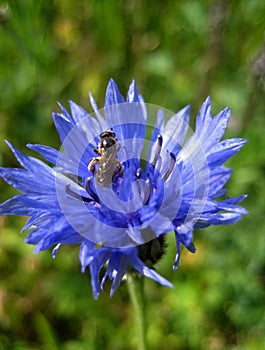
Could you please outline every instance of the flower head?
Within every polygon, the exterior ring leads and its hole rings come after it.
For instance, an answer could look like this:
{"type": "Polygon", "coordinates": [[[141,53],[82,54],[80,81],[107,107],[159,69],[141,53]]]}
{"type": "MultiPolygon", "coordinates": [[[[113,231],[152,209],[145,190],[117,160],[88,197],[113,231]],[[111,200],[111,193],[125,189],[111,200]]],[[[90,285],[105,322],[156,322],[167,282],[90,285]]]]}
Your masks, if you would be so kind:
{"type": "Polygon", "coordinates": [[[53,113],[54,123],[62,143],[62,149],[58,151],[48,146],[28,144],[28,147],[42,155],[52,166],[38,159],[24,155],[8,142],[7,143],[23,168],[0,168],[0,175],[6,182],[22,192],[0,205],[0,214],[28,216],[28,221],[23,230],[32,229],[25,242],[35,245],[35,253],[53,247],[53,257],[55,257],[60,246],[64,244],[80,244],[80,259],[83,273],[89,266],[94,297],[97,298],[107,277],[112,280],[111,295],[114,293],[128,270],[135,270],[163,285],[171,287],[171,283],[157,273],[152,267],[163,254],[165,245],[165,235],[171,231],[175,231],[176,243],[176,258],[173,269],[178,267],[181,243],[191,252],[195,252],[193,241],[193,230],[211,225],[231,224],[239,220],[246,210],[238,205],[246,196],[228,198],[224,187],[232,172],[222,165],[226,160],[239,151],[246,141],[238,138],[220,141],[227,125],[230,115],[228,107],[212,118],[209,97],[203,104],[197,118],[195,133],[189,129],[189,108],[185,107],[165,121],[165,115],[169,112],[155,106],[146,104],[138,93],[135,82],[131,84],[125,101],[114,81],[110,80],[107,90],[104,108],[100,110],[91,94],[90,99],[94,112],[94,117],[70,100],[71,114],[61,105],[62,114],[53,113]],[[147,117],[156,115],[156,121],[154,126],[147,123],[147,117]],[[100,271],[105,268],[105,276],[100,280],[100,271]]]}

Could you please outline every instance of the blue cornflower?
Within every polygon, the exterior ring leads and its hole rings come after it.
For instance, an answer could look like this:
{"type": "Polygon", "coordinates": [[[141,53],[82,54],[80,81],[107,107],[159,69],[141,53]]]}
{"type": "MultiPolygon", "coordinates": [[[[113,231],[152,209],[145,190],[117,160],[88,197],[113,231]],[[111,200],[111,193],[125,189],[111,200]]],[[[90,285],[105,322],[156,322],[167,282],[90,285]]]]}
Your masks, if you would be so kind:
{"type": "Polygon", "coordinates": [[[90,99],[94,112],[94,117],[70,100],[71,114],[61,105],[62,114],[54,113],[53,117],[63,148],[59,151],[48,146],[28,144],[28,148],[42,155],[52,166],[36,158],[27,156],[6,142],[23,168],[0,168],[0,174],[3,179],[22,193],[4,202],[0,207],[0,215],[10,214],[29,217],[23,230],[31,230],[25,243],[34,244],[36,253],[53,247],[53,258],[57,254],[59,247],[64,244],[80,244],[79,256],[83,273],[89,265],[94,298],[98,297],[107,277],[112,281],[110,294],[113,295],[127,271],[136,271],[166,286],[172,287],[171,283],[157,273],[152,267],[163,255],[166,243],[165,236],[169,231],[174,231],[176,240],[176,258],[173,266],[175,270],[179,264],[180,248],[181,244],[194,254],[193,230],[211,225],[231,224],[239,220],[246,210],[238,205],[246,196],[244,195],[229,199],[224,188],[231,174],[231,170],[222,166],[224,162],[241,149],[247,140],[237,138],[220,141],[228,122],[230,115],[228,107],[212,118],[209,97],[203,104],[197,117],[195,133],[189,129],[189,107],[185,107],[165,122],[165,114],[169,112],[155,106],[147,105],[139,95],[134,80],[129,88],[126,100],[121,95],[114,81],[110,80],[107,89],[104,108],[100,110],[91,94],[90,99]],[[155,126],[147,124],[147,117],[156,115],[155,126]],[[100,273],[103,268],[106,272],[100,281],[100,273]]]}

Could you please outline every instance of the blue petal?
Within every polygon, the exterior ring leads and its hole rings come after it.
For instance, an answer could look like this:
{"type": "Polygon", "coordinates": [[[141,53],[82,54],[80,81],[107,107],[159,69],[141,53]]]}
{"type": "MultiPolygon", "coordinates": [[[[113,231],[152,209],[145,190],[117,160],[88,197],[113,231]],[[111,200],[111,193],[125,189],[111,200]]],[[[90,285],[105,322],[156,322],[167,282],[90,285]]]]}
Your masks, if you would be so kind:
{"type": "Polygon", "coordinates": [[[102,288],[100,284],[100,280],[99,275],[102,268],[111,256],[111,252],[110,251],[103,248],[96,251],[96,252],[93,259],[90,263],[89,268],[90,266],[91,283],[93,294],[95,299],[97,299],[99,295],[102,288]]]}
{"type": "Polygon", "coordinates": [[[232,172],[231,169],[228,169],[221,166],[217,166],[219,167],[210,168],[209,181],[209,196],[213,199],[217,198],[221,195],[220,192],[225,184],[226,184],[230,177],[232,172]]]}
{"type": "Polygon", "coordinates": [[[110,80],[107,87],[106,94],[105,103],[104,107],[108,107],[108,106],[117,104],[125,102],[123,97],[120,93],[117,85],[113,79],[110,79],[110,80]]]}
{"type": "Polygon", "coordinates": [[[192,219],[191,221],[185,222],[176,228],[175,233],[176,231],[177,237],[184,246],[189,249],[190,245],[192,244],[193,232],[194,223],[192,219]]]}
{"type": "MultiPolygon", "coordinates": [[[[63,124],[59,124],[62,126],[61,132],[63,143],[63,147],[69,158],[69,162],[72,162],[71,167],[75,165],[75,175],[79,168],[82,169],[82,172],[87,174],[87,166],[90,159],[95,156],[94,149],[96,145],[94,142],[95,135],[98,135],[100,132],[100,128],[98,123],[92,118],[88,119],[84,118],[80,123],[78,127],[71,124],[65,126],[65,121],[61,118],[57,119],[63,124]],[[92,119],[95,121],[92,124],[92,119]]],[[[67,167],[63,164],[65,164],[66,157],[61,153],[60,153],[57,161],[59,166],[67,167]]]]}
{"type": "Polygon", "coordinates": [[[147,267],[136,255],[133,254],[128,256],[128,260],[131,266],[137,271],[143,275],[152,279],[164,286],[171,287],[172,289],[173,285],[163,277],[153,270],[147,267]]]}
{"type": "MultiPolygon", "coordinates": [[[[34,243],[32,244],[36,244],[34,250],[36,254],[41,251],[49,249],[52,245],[60,243],[65,244],[79,244],[82,242],[82,238],[77,234],[74,234],[72,230],[66,231],[65,232],[63,228],[61,228],[61,230],[57,232],[58,231],[53,231],[49,234],[47,235],[37,243],[38,244],[34,243]]],[[[30,240],[26,237],[25,242],[32,245],[31,240],[30,240]]]]}
{"type": "Polygon", "coordinates": [[[45,145],[35,144],[27,144],[27,147],[32,150],[39,153],[40,154],[49,162],[53,164],[56,164],[59,152],[59,151],[51,147],[45,145]]]}
{"type": "Polygon", "coordinates": [[[193,222],[188,222],[182,227],[178,227],[178,228],[173,231],[175,231],[176,249],[176,254],[175,261],[173,267],[174,270],[176,270],[179,264],[180,256],[180,244],[183,244],[190,252],[195,253],[196,249],[192,241],[193,229],[193,222]],[[185,230],[184,228],[185,225],[185,230]]]}
{"type": "Polygon", "coordinates": [[[92,250],[94,249],[95,245],[94,243],[88,241],[88,240],[84,240],[86,241],[83,241],[80,247],[79,257],[81,265],[81,271],[84,273],[86,269],[89,265],[93,259],[93,255],[91,253],[92,250]]]}
{"type": "Polygon", "coordinates": [[[35,210],[35,208],[31,205],[30,205],[29,201],[25,195],[20,194],[9,199],[0,205],[0,215],[9,215],[26,216],[30,216],[34,214],[35,210]]]}
{"type": "Polygon", "coordinates": [[[216,203],[219,210],[217,211],[231,211],[235,213],[246,214],[248,214],[248,212],[245,208],[234,205],[244,200],[247,196],[245,195],[241,195],[241,196],[230,198],[226,200],[219,202],[216,203]]]}
{"type": "Polygon", "coordinates": [[[136,85],[135,80],[133,80],[129,88],[126,100],[126,102],[130,103],[135,102],[140,102],[140,100],[138,92],[136,85]]]}
{"type": "Polygon", "coordinates": [[[176,114],[172,117],[169,120],[166,124],[164,130],[162,131],[163,141],[163,147],[170,152],[175,153],[177,152],[180,146],[183,142],[185,138],[189,125],[189,114],[190,108],[191,107],[187,106],[181,110],[176,114]]]}
{"type": "Polygon", "coordinates": [[[115,82],[111,79],[107,88],[105,104],[104,108],[107,122],[107,125],[113,128],[119,141],[130,140],[130,142],[122,145],[126,150],[128,158],[139,157],[143,146],[143,141],[145,134],[147,116],[145,106],[136,89],[135,81],[132,83],[129,90],[127,99],[131,102],[126,104],[123,97],[121,95],[115,82]]]}
{"type": "Polygon", "coordinates": [[[114,279],[111,287],[110,294],[111,298],[113,296],[116,290],[120,284],[121,283],[126,271],[127,265],[127,259],[125,255],[121,255],[120,258],[119,263],[116,267],[115,272],[114,276],[113,274],[114,279]]]}
{"type": "Polygon", "coordinates": [[[84,134],[85,138],[90,141],[93,140],[94,137],[99,135],[102,131],[102,129],[99,124],[97,120],[93,117],[86,111],[78,105],[71,101],[70,102],[70,106],[73,117],[80,133],[84,134]]]}
{"type": "Polygon", "coordinates": [[[107,270],[103,279],[101,283],[102,288],[107,276],[110,280],[114,280],[113,281],[110,292],[110,294],[111,298],[120,284],[125,273],[127,266],[127,258],[124,254],[117,252],[116,254],[112,254],[108,264],[107,270]]]}
{"type": "Polygon", "coordinates": [[[44,179],[40,177],[39,178],[28,172],[22,169],[10,168],[0,168],[0,175],[8,184],[21,191],[29,193],[50,193],[54,196],[54,189],[48,181],[46,182],[43,181],[44,179]]]}
{"type": "MultiPolygon", "coordinates": [[[[93,261],[89,266],[90,270],[91,282],[92,291],[93,293],[94,299],[98,299],[101,289],[99,281],[99,274],[101,269],[96,262],[93,261]]],[[[107,258],[106,259],[107,261],[107,258]]]]}
{"type": "Polygon", "coordinates": [[[52,221],[57,221],[57,218],[58,214],[56,213],[52,213],[49,211],[37,211],[36,213],[31,216],[28,220],[26,224],[21,231],[22,232],[27,231],[25,230],[31,229],[39,225],[40,226],[45,224],[45,222],[52,221]]]}
{"type": "Polygon", "coordinates": [[[212,148],[210,153],[207,158],[208,161],[210,166],[217,166],[222,164],[225,162],[242,148],[245,143],[247,143],[247,140],[238,138],[233,138],[235,139],[228,139],[223,141],[219,143],[213,148],[212,148]]]}
{"type": "Polygon", "coordinates": [[[211,136],[211,141],[208,145],[208,149],[209,148],[213,145],[220,140],[224,133],[227,127],[228,123],[230,119],[230,108],[226,107],[226,108],[216,115],[213,119],[211,124],[211,128],[208,130],[211,136]]]}
{"type": "Polygon", "coordinates": [[[241,219],[242,215],[242,213],[230,212],[229,213],[217,214],[212,214],[202,215],[200,216],[200,220],[204,221],[209,225],[227,225],[235,223],[241,219]]]}
{"type": "Polygon", "coordinates": [[[103,130],[105,130],[109,129],[110,126],[107,125],[105,118],[103,118],[98,108],[96,101],[95,101],[93,96],[90,92],[89,95],[89,97],[91,105],[94,111],[96,118],[97,118],[103,132],[103,130]]]}
{"type": "Polygon", "coordinates": [[[56,113],[53,113],[52,116],[53,116],[54,124],[56,128],[60,138],[60,141],[63,143],[65,139],[71,130],[73,126],[73,125],[64,115],[56,113]]]}
{"type": "Polygon", "coordinates": [[[30,179],[30,178],[25,170],[13,168],[0,168],[0,175],[3,179],[5,181],[10,185],[21,191],[30,191],[32,190],[32,186],[28,180],[30,179]]]}
{"type": "Polygon", "coordinates": [[[47,165],[33,157],[29,157],[24,154],[15,148],[12,144],[5,140],[5,142],[11,150],[18,161],[25,169],[35,172],[39,172],[38,171],[41,166],[44,167],[49,168],[47,165]]]}
{"type": "Polygon", "coordinates": [[[68,173],[75,174],[77,166],[76,165],[69,157],[67,154],[58,151],[49,146],[34,144],[27,144],[27,147],[32,150],[42,155],[45,159],[51,163],[56,165],[56,169],[65,173],[68,173]]]}
{"type": "Polygon", "coordinates": [[[177,233],[175,233],[176,245],[176,252],[175,261],[173,265],[173,270],[176,270],[178,268],[180,259],[180,241],[177,237],[177,233]]]}
{"type": "Polygon", "coordinates": [[[210,97],[207,97],[206,101],[203,103],[201,107],[198,115],[196,121],[196,133],[199,137],[203,138],[203,136],[208,129],[212,121],[212,115],[211,106],[210,97]]]}
{"type": "Polygon", "coordinates": [[[83,119],[85,118],[89,118],[91,121],[92,117],[88,114],[90,113],[87,112],[82,108],[74,102],[70,100],[69,103],[73,120],[74,120],[74,123],[77,124],[83,119]]]}
{"type": "Polygon", "coordinates": [[[210,98],[208,97],[202,106],[196,121],[196,127],[195,134],[200,142],[203,148],[206,152],[210,152],[212,147],[217,144],[223,135],[228,123],[230,116],[230,109],[226,108],[218,114],[213,118],[212,117],[210,98]]]}
{"type": "Polygon", "coordinates": [[[120,143],[121,147],[121,151],[126,152],[125,159],[138,158],[140,157],[141,151],[143,146],[146,129],[146,109],[144,103],[126,103],[122,104],[112,105],[105,107],[105,113],[108,125],[112,127],[120,143]]]}
{"type": "Polygon", "coordinates": [[[74,124],[74,120],[72,116],[63,105],[58,102],[57,102],[60,108],[63,113],[65,119],[71,123],[74,124]]]}
{"type": "Polygon", "coordinates": [[[240,203],[249,196],[246,194],[241,195],[236,197],[229,198],[223,201],[223,203],[236,204],[240,203]]]}

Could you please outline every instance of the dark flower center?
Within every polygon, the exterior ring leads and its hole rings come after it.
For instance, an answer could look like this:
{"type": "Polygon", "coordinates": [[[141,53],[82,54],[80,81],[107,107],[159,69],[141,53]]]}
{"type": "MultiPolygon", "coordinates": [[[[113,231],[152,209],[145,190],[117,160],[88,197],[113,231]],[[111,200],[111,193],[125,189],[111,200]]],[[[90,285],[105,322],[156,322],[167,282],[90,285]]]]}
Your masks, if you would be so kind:
{"type": "Polygon", "coordinates": [[[151,267],[155,264],[161,259],[165,252],[165,250],[167,246],[164,234],[144,244],[138,246],[138,255],[141,260],[149,267],[151,267]]]}

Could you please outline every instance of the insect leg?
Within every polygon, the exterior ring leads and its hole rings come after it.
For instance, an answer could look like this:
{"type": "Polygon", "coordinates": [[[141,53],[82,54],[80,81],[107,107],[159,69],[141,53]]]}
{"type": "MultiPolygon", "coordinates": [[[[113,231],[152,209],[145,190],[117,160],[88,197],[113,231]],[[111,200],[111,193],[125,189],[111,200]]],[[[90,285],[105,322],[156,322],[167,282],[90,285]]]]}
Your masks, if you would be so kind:
{"type": "Polygon", "coordinates": [[[88,166],[88,170],[92,172],[94,175],[95,169],[95,164],[100,162],[100,158],[98,156],[97,158],[93,158],[89,163],[88,166]]]}

